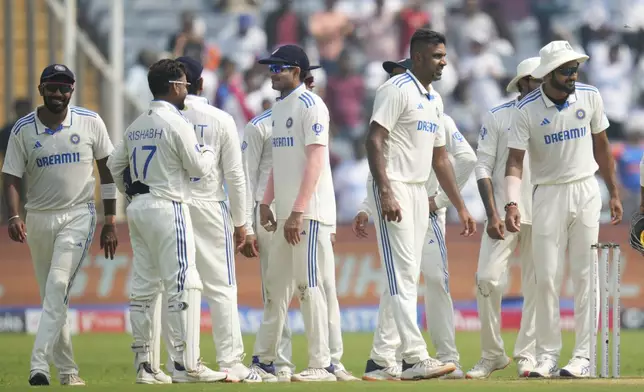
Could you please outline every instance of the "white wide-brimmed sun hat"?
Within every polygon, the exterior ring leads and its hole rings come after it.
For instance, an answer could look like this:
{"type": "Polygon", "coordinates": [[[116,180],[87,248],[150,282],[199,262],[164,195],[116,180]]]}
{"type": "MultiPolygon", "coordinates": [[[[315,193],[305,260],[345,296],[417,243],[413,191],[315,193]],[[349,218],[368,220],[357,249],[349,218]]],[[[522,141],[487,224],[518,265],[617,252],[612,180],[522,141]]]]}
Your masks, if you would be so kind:
{"type": "Polygon", "coordinates": [[[576,52],[572,47],[568,41],[552,41],[539,50],[540,59],[540,63],[539,65],[532,74],[532,76],[539,79],[544,77],[555,69],[568,62],[575,61],[582,63],[588,60],[590,56],[576,52]]]}
{"type": "Polygon", "coordinates": [[[519,92],[518,85],[518,81],[524,77],[532,75],[533,71],[539,66],[540,62],[540,57],[532,57],[522,61],[518,64],[516,72],[516,76],[510,81],[506,88],[507,93],[519,92]]]}

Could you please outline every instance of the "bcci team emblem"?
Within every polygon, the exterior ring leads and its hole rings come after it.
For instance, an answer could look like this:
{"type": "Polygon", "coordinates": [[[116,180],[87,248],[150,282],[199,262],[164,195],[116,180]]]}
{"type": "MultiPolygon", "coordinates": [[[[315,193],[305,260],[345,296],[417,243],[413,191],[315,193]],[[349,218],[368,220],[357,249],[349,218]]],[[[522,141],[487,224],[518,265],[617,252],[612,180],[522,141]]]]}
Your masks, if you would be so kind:
{"type": "Polygon", "coordinates": [[[293,119],[290,117],[289,117],[286,122],[286,126],[287,128],[291,128],[291,127],[293,123],[293,119]]]}
{"type": "Polygon", "coordinates": [[[246,149],[248,145],[246,141],[244,141],[241,146],[242,153],[244,150],[245,152],[245,148],[246,149]]]}
{"type": "Polygon", "coordinates": [[[66,70],[65,66],[57,64],[57,65],[54,66],[54,69],[57,71],[62,72],[66,71],[66,70]]]}
{"type": "Polygon", "coordinates": [[[582,109],[578,109],[576,112],[576,117],[580,120],[584,119],[586,114],[585,115],[585,111],[582,109]]]}
{"type": "Polygon", "coordinates": [[[72,134],[70,137],[70,141],[71,143],[76,145],[77,144],[80,142],[80,136],[77,134],[72,134]]]}
{"type": "Polygon", "coordinates": [[[319,123],[315,123],[312,127],[313,132],[318,136],[323,132],[324,128],[324,126],[323,125],[319,123]]]}
{"type": "Polygon", "coordinates": [[[487,131],[486,127],[482,127],[480,130],[480,139],[483,140],[484,140],[487,135],[488,131],[487,131]]]}

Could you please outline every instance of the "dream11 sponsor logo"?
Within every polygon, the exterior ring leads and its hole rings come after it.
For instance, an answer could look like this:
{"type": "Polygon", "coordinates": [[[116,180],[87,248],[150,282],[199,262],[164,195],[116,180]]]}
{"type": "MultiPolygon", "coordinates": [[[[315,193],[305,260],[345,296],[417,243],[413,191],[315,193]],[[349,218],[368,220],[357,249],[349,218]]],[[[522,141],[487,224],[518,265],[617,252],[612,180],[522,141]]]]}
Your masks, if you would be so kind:
{"type": "Polygon", "coordinates": [[[0,333],[20,333],[25,332],[25,318],[24,311],[18,312],[10,311],[0,312],[0,333]]]}

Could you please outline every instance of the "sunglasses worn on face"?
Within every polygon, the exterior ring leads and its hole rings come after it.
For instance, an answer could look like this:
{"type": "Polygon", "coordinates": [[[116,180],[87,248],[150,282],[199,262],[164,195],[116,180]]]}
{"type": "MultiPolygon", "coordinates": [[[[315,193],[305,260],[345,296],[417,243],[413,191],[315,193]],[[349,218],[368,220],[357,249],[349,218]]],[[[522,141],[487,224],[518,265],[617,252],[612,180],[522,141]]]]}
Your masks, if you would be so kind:
{"type": "Polygon", "coordinates": [[[269,67],[269,71],[272,73],[277,74],[282,72],[287,69],[297,68],[295,66],[280,64],[270,64],[269,67]]]}
{"type": "Polygon", "coordinates": [[[60,93],[65,94],[69,93],[73,91],[73,85],[65,83],[46,83],[42,85],[44,89],[45,90],[51,93],[55,93],[56,91],[60,91],[60,93]]]}
{"type": "Polygon", "coordinates": [[[557,67],[556,72],[559,74],[563,76],[569,77],[578,72],[578,66],[574,67],[558,68],[557,67]]]}

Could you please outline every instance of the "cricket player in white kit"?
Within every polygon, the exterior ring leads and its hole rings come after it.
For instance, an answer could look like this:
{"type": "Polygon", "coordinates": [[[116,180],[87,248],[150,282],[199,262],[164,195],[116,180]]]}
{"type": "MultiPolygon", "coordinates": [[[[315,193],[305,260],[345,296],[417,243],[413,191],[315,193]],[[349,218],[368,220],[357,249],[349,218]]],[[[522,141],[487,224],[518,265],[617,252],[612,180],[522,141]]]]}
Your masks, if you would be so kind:
{"type": "MultiPolygon", "coordinates": [[[[457,187],[453,169],[445,148],[445,134],[443,122],[443,105],[440,97],[430,86],[431,81],[439,79],[446,62],[445,38],[442,34],[426,29],[418,29],[412,37],[410,48],[412,63],[411,70],[388,80],[377,91],[366,144],[370,173],[367,183],[370,208],[378,214],[376,226],[381,260],[388,284],[380,303],[382,309],[392,308],[397,331],[401,341],[401,352],[403,367],[401,379],[419,379],[439,377],[457,369],[453,363],[443,363],[429,356],[425,343],[417,323],[417,286],[420,273],[423,247],[428,228],[429,204],[426,185],[433,167],[439,182],[459,212],[459,217],[465,226],[464,235],[470,235],[476,231],[475,224],[464,204],[457,187]]],[[[383,322],[381,313],[378,324],[383,322]]],[[[376,364],[380,369],[385,365],[376,364]]]]}
{"type": "Polygon", "coordinates": [[[105,219],[100,238],[106,257],[113,258],[117,244],[115,221],[117,190],[106,164],[107,158],[113,149],[105,124],[98,114],[80,107],[68,106],[76,84],[74,74],[65,65],[53,64],[43,70],[38,88],[45,104],[18,120],[12,129],[2,171],[5,197],[10,215],[8,228],[10,238],[17,242],[28,243],[42,301],[42,310],[31,358],[30,385],[50,385],[50,358],[58,371],[61,385],[86,385],[78,375],[78,367],[74,360],[69,326],[67,324],[68,296],[75,277],[86,258],[93,240],[96,224],[94,161],[96,161],[100,178],[105,219]],[[27,175],[26,218],[24,223],[20,215],[20,190],[23,174],[27,175]]]}
{"type": "Polygon", "coordinates": [[[609,124],[604,112],[602,98],[595,87],[576,82],[579,64],[587,60],[588,56],[575,52],[567,41],[552,41],[540,50],[540,64],[532,73],[533,77],[545,80],[540,88],[527,95],[517,105],[508,140],[509,153],[506,170],[506,228],[511,232],[521,231],[521,215],[518,205],[521,201],[521,181],[524,156],[528,151],[533,189],[532,198],[532,244],[537,290],[540,299],[536,304],[536,367],[529,373],[529,377],[549,377],[557,372],[557,364],[562,346],[559,307],[558,266],[564,262],[567,250],[574,291],[575,325],[576,340],[571,360],[558,374],[568,377],[589,377],[589,346],[591,334],[589,319],[589,287],[591,244],[597,243],[601,205],[599,186],[594,175],[598,168],[607,185],[610,195],[611,220],[614,225],[620,222],[623,214],[614,171],[614,164],[605,130],[609,124]]]}
{"type": "MultiPolygon", "coordinates": [[[[247,197],[247,232],[246,243],[242,253],[249,258],[256,257],[259,253],[262,283],[267,276],[269,248],[273,233],[261,228],[254,227],[259,221],[259,205],[262,200],[272,165],[272,131],[271,114],[273,110],[269,109],[253,119],[246,125],[242,150],[247,180],[247,195],[256,195],[247,197]]],[[[343,351],[342,334],[340,320],[340,312],[335,285],[335,261],[333,252],[328,252],[325,259],[320,261],[326,274],[323,281],[328,310],[330,355],[334,373],[338,381],[354,381],[359,380],[349,373],[341,362],[343,351]]],[[[295,366],[291,361],[292,352],[291,333],[286,320],[280,341],[277,357],[274,364],[276,375],[268,374],[264,377],[272,379],[275,375],[279,382],[290,382],[295,366]]],[[[313,91],[314,85],[314,77],[308,72],[304,80],[307,90],[313,91]]],[[[261,343],[257,338],[255,345],[258,349],[261,343]]],[[[333,225],[331,236],[335,236],[335,225],[333,225]]],[[[309,71],[318,67],[310,66],[309,71]]],[[[271,208],[274,212],[274,204],[271,208]]],[[[262,290],[264,296],[264,286],[262,290]]]]}
{"type": "Polygon", "coordinates": [[[307,90],[304,81],[305,73],[311,69],[307,54],[297,45],[283,45],[273,52],[269,58],[260,60],[260,64],[268,64],[274,89],[281,92],[280,100],[272,107],[272,166],[260,210],[260,223],[265,229],[277,231],[272,238],[267,275],[264,282],[266,299],[262,324],[257,338],[261,343],[258,351],[254,353],[253,365],[261,374],[274,372],[273,362],[276,358],[289,303],[295,294],[299,298],[308,342],[309,363],[308,368],[293,376],[293,381],[336,381],[330,355],[327,305],[324,290],[325,275],[322,270],[321,260],[325,260],[327,252],[332,252],[331,233],[336,220],[336,211],[328,148],[329,116],[327,107],[319,96],[307,90]],[[269,206],[274,200],[276,221],[269,206]]]}
{"type": "Polygon", "coordinates": [[[525,155],[523,168],[526,179],[522,182],[520,193],[521,233],[506,233],[500,213],[505,205],[504,183],[506,162],[508,155],[508,129],[511,129],[515,109],[525,96],[539,87],[541,80],[534,78],[530,75],[540,63],[539,57],[533,57],[520,62],[515,76],[505,88],[508,93],[520,92],[518,97],[487,112],[484,118],[480,133],[477,152],[478,160],[475,170],[479,191],[487,214],[486,230],[483,234],[479,256],[477,274],[477,299],[479,318],[481,322],[481,358],[465,376],[471,379],[480,379],[489,377],[494,371],[503,369],[509,365],[510,361],[505,352],[501,331],[501,307],[503,291],[502,279],[507,272],[510,258],[517,250],[521,268],[521,290],[524,298],[520,330],[514,348],[514,358],[516,362],[518,375],[525,378],[535,366],[534,312],[536,300],[536,288],[531,245],[532,205],[532,185],[529,178],[529,157],[525,155]]]}
{"type": "Polygon", "coordinates": [[[202,178],[210,174],[215,165],[215,154],[210,146],[201,147],[195,135],[193,126],[181,114],[178,108],[183,107],[188,85],[184,66],[175,60],[163,59],[151,66],[148,75],[148,83],[154,98],[148,110],[137,118],[127,129],[121,142],[107,162],[119,188],[133,198],[126,210],[134,258],[132,283],[130,297],[130,319],[134,341],[132,345],[137,373],[137,383],[154,384],[167,383],[166,376],[151,368],[152,324],[154,303],[162,288],[167,293],[167,326],[171,341],[168,348],[174,361],[172,383],[212,382],[226,379],[227,373],[213,371],[201,364],[199,344],[202,285],[195,264],[195,243],[190,211],[187,204],[190,200],[190,178],[202,178]]]}

